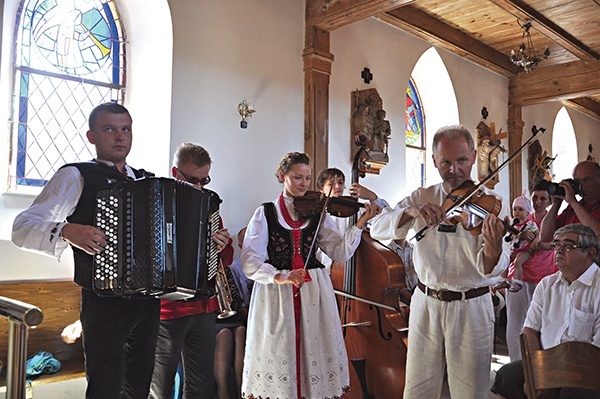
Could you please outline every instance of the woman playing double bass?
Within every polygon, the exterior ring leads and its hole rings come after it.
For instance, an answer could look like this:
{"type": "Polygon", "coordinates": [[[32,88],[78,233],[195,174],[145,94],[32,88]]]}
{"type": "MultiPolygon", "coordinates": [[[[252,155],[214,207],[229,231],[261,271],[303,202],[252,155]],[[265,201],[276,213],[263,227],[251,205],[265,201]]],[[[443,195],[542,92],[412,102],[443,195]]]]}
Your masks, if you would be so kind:
{"type": "MultiPolygon", "coordinates": [[[[317,214],[305,220],[299,219],[292,205],[293,197],[304,196],[311,181],[310,161],[306,154],[294,152],[286,154],[278,165],[276,176],[283,185],[283,191],[275,201],[264,204],[257,209],[249,223],[242,252],[242,266],[247,276],[255,281],[249,312],[242,387],[242,395],[246,398],[296,398],[319,399],[340,397],[349,384],[348,363],[338,312],[330,277],[314,257],[308,257],[312,242],[335,261],[344,262],[350,257],[360,242],[361,230],[356,227],[351,227],[352,233],[342,236],[331,219],[317,214]]],[[[367,204],[363,218],[370,219],[380,211],[378,207],[367,204]]]]}
{"type": "MultiPolygon", "coordinates": [[[[508,265],[510,248],[503,238],[505,229],[500,219],[508,215],[508,206],[504,200],[497,218],[491,211],[482,222],[481,234],[475,235],[460,224],[440,223],[447,218],[446,209],[442,206],[449,194],[469,180],[477,156],[472,135],[464,126],[447,126],[435,133],[432,146],[434,163],[444,183],[418,189],[392,209],[387,209],[372,222],[371,235],[376,239],[403,239],[411,227],[418,231],[429,228],[423,238],[415,243],[414,254],[415,269],[419,278],[418,287],[412,296],[409,323],[408,350],[404,399],[423,398],[439,398],[442,388],[443,377],[447,369],[450,393],[453,398],[478,399],[488,396],[494,332],[494,315],[490,286],[497,282],[501,273],[508,265]]],[[[493,191],[480,187],[485,194],[492,195],[501,200],[493,191]]]]}
{"type": "MultiPolygon", "coordinates": [[[[329,168],[321,171],[317,177],[315,184],[318,191],[325,195],[330,195],[334,197],[338,197],[343,196],[346,182],[344,173],[340,170],[336,168],[329,168]]],[[[368,200],[370,204],[378,206],[382,209],[389,206],[386,200],[378,197],[374,192],[363,186],[358,183],[353,183],[348,191],[356,198],[368,200]]],[[[350,227],[351,218],[331,216],[341,233],[345,233],[350,227]]],[[[331,259],[329,258],[320,251],[318,251],[317,256],[320,262],[324,264],[327,269],[331,266],[331,259]]],[[[362,229],[365,227],[360,219],[356,223],[362,223],[357,226],[362,229]]]]}

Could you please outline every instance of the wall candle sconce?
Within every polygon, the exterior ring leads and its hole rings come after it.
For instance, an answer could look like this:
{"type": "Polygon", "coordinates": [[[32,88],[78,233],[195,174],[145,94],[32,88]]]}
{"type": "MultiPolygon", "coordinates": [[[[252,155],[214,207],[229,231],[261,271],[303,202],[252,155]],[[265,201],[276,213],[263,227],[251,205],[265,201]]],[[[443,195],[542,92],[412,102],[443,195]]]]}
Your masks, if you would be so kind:
{"type": "Polygon", "coordinates": [[[244,129],[247,128],[247,123],[246,118],[251,117],[254,112],[256,112],[251,105],[247,103],[246,99],[243,100],[243,101],[239,103],[237,107],[238,113],[242,116],[242,120],[240,123],[240,127],[244,129]]]}

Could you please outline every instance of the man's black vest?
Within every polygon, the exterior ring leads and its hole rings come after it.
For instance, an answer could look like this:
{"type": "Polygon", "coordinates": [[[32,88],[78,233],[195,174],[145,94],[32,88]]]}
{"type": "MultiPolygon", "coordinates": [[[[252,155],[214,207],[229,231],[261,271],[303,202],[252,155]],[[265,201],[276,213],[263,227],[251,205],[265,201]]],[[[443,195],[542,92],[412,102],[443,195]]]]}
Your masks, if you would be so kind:
{"type": "MultiPolygon", "coordinates": [[[[294,244],[291,230],[284,227],[279,223],[274,203],[270,202],[263,204],[269,232],[269,239],[267,249],[267,259],[265,262],[270,264],[279,270],[292,270],[292,260],[294,253],[294,244]]],[[[317,229],[320,214],[316,214],[310,218],[309,223],[301,232],[300,247],[303,260],[306,261],[311,245],[315,237],[316,227],[317,229]]],[[[321,268],[325,267],[313,256],[317,248],[313,248],[313,253],[308,262],[307,269],[321,268]]]]}
{"type": "MultiPolygon", "coordinates": [[[[78,168],[84,180],[83,190],[75,210],[66,220],[70,223],[75,223],[89,225],[94,225],[95,198],[98,188],[113,183],[121,182],[127,180],[127,176],[123,174],[114,167],[101,163],[93,161],[68,164],[61,167],[62,168],[72,166],[78,168]]],[[[87,290],[92,290],[92,276],[93,256],[88,254],[79,248],[72,247],[74,253],[75,273],[74,282],[87,290]]],[[[153,175],[142,170],[133,170],[137,178],[152,176],[153,175]]]]}

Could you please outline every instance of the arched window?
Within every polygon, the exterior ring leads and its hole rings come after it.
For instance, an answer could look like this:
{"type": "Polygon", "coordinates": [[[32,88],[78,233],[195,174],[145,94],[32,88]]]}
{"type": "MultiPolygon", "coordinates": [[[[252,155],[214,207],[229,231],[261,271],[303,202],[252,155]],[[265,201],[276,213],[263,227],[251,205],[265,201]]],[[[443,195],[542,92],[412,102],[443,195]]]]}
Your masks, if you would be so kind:
{"type": "MultiPolygon", "coordinates": [[[[412,93],[412,105],[416,104],[414,98],[418,98],[419,109],[421,113],[421,135],[418,137],[407,134],[406,149],[406,172],[407,180],[404,194],[407,195],[417,187],[421,186],[425,187],[442,181],[433,163],[431,145],[434,134],[425,134],[429,132],[435,132],[439,127],[458,123],[458,106],[451,79],[442,59],[434,48],[430,48],[423,53],[413,68],[407,90],[407,102],[410,90],[412,93]],[[413,145],[408,140],[416,140],[413,145]]],[[[407,118],[407,131],[409,130],[407,118]]]]}
{"type": "Polygon", "coordinates": [[[406,119],[406,129],[405,133],[406,149],[406,181],[407,187],[425,187],[425,181],[426,149],[424,115],[419,94],[414,81],[410,77],[406,91],[406,109],[405,113],[406,119]]]}
{"type": "Polygon", "coordinates": [[[553,181],[559,181],[572,177],[572,173],[574,166],[583,159],[578,158],[577,139],[571,119],[565,107],[561,107],[556,116],[553,128],[552,145],[552,157],[556,158],[552,163],[553,181]]]}
{"type": "MultiPolygon", "coordinates": [[[[572,172],[576,164],[581,160],[578,156],[577,139],[572,121],[566,108],[562,107],[558,112],[555,118],[552,136],[552,157],[556,159],[552,163],[552,180],[558,182],[565,179],[572,178],[572,172]]],[[[568,205],[564,200],[559,211],[562,212],[568,205]]]]}
{"type": "Polygon", "coordinates": [[[12,110],[10,188],[15,190],[23,186],[43,186],[56,170],[65,163],[94,158],[93,149],[85,137],[89,112],[98,104],[110,101],[122,103],[124,98],[125,70],[125,51],[124,36],[114,0],[24,0],[17,15],[16,26],[15,60],[12,110]]]}

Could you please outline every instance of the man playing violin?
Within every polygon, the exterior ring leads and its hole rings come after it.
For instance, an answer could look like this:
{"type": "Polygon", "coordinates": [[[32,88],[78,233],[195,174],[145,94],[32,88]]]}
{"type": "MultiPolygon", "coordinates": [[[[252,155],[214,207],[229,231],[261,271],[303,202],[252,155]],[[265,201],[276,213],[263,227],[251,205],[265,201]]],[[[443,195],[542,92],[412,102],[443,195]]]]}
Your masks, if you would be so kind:
{"type": "MultiPolygon", "coordinates": [[[[498,217],[489,211],[481,223],[481,234],[474,234],[461,224],[452,224],[447,221],[451,205],[443,206],[451,192],[470,182],[471,171],[477,156],[471,133],[463,126],[447,126],[438,130],[433,139],[433,161],[443,180],[440,184],[418,189],[391,209],[384,209],[382,214],[373,220],[370,234],[376,239],[403,239],[412,227],[416,232],[425,229],[425,236],[414,244],[414,262],[419,281],[411,302],[409,341],[404,399],[440,397],[444,374],[447,370],[450,393],[453,398],[477,399],[488,396],[494,333],[494,311],[489,287],[499,280],[499,276],[509,263],[509,244],[503,240],[504,228],[501,219],[508,215],[508,206],[503,202],[498,217]]],[[[487,196],[492,195],[501,200],[494,192],[484,187],[473,186],[487,196]]]]}

